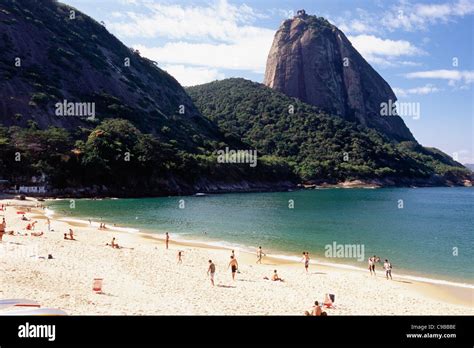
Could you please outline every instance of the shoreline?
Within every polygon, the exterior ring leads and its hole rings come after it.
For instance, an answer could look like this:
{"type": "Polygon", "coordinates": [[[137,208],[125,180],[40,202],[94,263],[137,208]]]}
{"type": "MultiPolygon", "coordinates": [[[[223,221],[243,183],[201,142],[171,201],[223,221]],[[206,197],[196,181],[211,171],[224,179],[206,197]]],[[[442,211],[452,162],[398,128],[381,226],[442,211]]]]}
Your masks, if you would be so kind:
{"type": "MultiPolygon", "coordinates": [[[[297,288],[292,288],[290,294],[285,296],[294,296],[298,292],[301,280],[305,284],[310,277],[327,277],[333,280],[315,279],[315,283],[304,285],[319,289],[317,293],[322,292],[318,287],[322,281],[327,287],[336,289],[339,298],[344,297],[345,292],[357,291],[367,292],[366,286],[368,281],[383,288],[382,293],[396,289],[397,294],[391,294],[390,296],[401,296],[406,301],[415,303],[420,302],[418,306],[408,309],[378,308],[374,315],[436,314],[441,309],[453,315],[460,314],[474,314],[473,303],[473,288],[465,288],[449,285],[434,284],[411,280],[406,280],[396,274],[393,281],[386,281],[382,271],[377,277],[369,277],[362,269],[358,270],[336,267],[317,262],[316,265],[310,265],[311,274],[305,276],[302,264],[292,260],[287,260],[272,256],[265,257],[263,265],[255,265],[255,253],[236,250],[236,255],[246,277],[248,273],[261,273],[257,269],[262,268],[263,274],[269,275],[273,267],[278,269],[283,278],[291,278],[286,285],[296,282],[297,288]],[[432,308],[428,310],[423,308],[426,302],[430,303],[427,307],[432,308]]],[[[51,222],[55,229],[67,230],[70,226],[78,236],[78,242],[63,242],[57,232],[46,232],[46,237],[38,237],[35,241],[45,242],[46,238],[50,239],[47,244],[49,249],[49,242],[54,243],[59,247],[53,253],[61,255],[64,247],[71,246],[79,249],[81,255],[89,253],[92,255],[106,254],[120,262],[116,257],[118,253],[123,253],[128,257],[131,252],[137,257],[146,259],[155,253],[162,253],[160,258],[166,258],[174,264],[175,254],[170,255],[163,247],[164,241],[158,236],[141,232],[120,231],[108,230],[100,231],[88,225],[88,221],[76,222],[62,221],[60,216],[52,216],[51,222]],[[113,250],[97,242],[100,240],[109,241],[112,236],[117,237],[120,244],[126,245],[131,249],[121,250],[113,250]],[[86,242],[90,244],[84,246],[80,245],[86,242]]],[[[224,263],[230,250],[222,246],[213,246],[205,243],[193,242],[172,239],[170,244],[174,251],[185,249],[184,258],[186,263],[188,255],[198,255],[202,262],[210,255],[218,260],[220,266],[224,263]]],[[[289,308],[280,308],[274,313],[266,313],[262,306],[259,310],[252,307],[248,309],[240,308],[238,313],[229,313],[225,306],[219,310],[209,312],[201,307],[195,314],[241,314],[245,315],[266,314],[282,314],[301,315],[307,308],[303,306],[296,311],[289,308]]],[[[109,260],[100,257],[86,258],[94,262],[94,265],[87,265],[77,264],[77,260],[66,257],[68,263],[73,262],[77,268],[86,267],[91,274],[99,273],[96,269],[103,269],[105,264],[109,264],[109,260]]],[[[0,288],[0,296],[5,298],[5,293],[26,298],[30,297],[31,290],[21,287],[15,291],[15,286],[11,284],[4,284],[9,286],[0,288]]],[[[105,312],[65,306],[73,314],[119,314],[115,308],[105,312]]],[[[46,225],[46,212],[40,209],[32,208],[32,212],[28,214],[40,224],[46,225]]],[[[142,273],[135,274],[135,269],[127,267],[126,272],[133,284],[141,279],[142,273]]],[[[36,296],[45,297],[50,301],[52,293],[59,297],[66,294],[58,294],[56,289],[51,289],[46,286],[45,296],[41,291],[36,296]]],[[[41,290],[42,286],[33,281],[23,284],[23,280],[16,278],[13,274],[8,277],[13,281],[29,287],[33,284],[41,290]]],[[[256,282],[265,287],[275,285],[260,280],[259,276],[248,279],[249,284],[256,282]]],[[[36,201],[11,201],[17,206],[24,207],[34,205],[36,201]]],[[[196,286],[205,288],[200,291],[208,292],[209,288],[208,280],[204,278],[196,286]]],[[[348,311],[344,307],[344,310],[331,312],[329,314],[355,315],[361,313],[348,311]]],[[[5,236],[3,245],[9,239],[34,240],[34,237],[9,237],[5,236]]],[[[172,286],[182,281],[176,278],[175,272],[170,272],[167,279],[174,279],[172,286]]],[[[137,311],[133,310],[133,314],[151,314],[155,312],[148,312],[144,307],[137,311]]],[[[131,289],[123,289],[119,287],[116,291],[124,291],[122,297],[127,298],[131,289]]],[[[180,308],[177,313],[159,309],[161,314],[182,314],[180,308]]],[[[116,304],[116,308],[128,307],[132,304],[116,304]]],[[[8,264],[6,269],[2,269],[2,274],[8,274],[8,264]]],[[[187,273],[177,277],[194,277],[187,273]]],[[[13,262],[10,266],[18,270],[18,266],[13,262]]],[[[308,307],[313,303],[308,300],[304,302],[308,307]]],[[[362,314],[372,313],[370,309],[366,309],[362,314]]],[[[133,258],[128,261],[133,264],[138,262],[133,258]]],[[[254,288],[244,290],[252,294],[254,288]]],[[[10,221],[17,215],[9,214],[10,221]]],[[[62,302],[58,300],[53,300],[59,306],[62,302]]],[[[39,265],[51,262],[49,261],[41,261],[39,265]]],[[[202,264],[198,268],[205,268],[206,264],[202,264]]],[[[244,283],[236,282],[240,288],[244,283]]],[[[164,262],[156,259],[152,256],[155,262],[164,262]]],[[[223,284],[224,288],[234,286],[223,284]]],[[[309,296],[305,292],[299,296],[309,296]]],[[[63,267],[59,267],[60,271],[64,272],[63,267]]],[[[265,299],[271,301],[269,295],[265,299]]],[[[32,265],[30,260],[26,265],[32,265]]],[[[159,286],[166,287],[166,283],[159,286]]],[[[82,296],[82,289],[78,296],[82,296]]],[[[9,210],[16,209],[10,206],[9,210]]],[[[24,273],[29,274],[26,268],[24,273]]],[[[310,295],[311,299],[316,296],[310,295]]],[[[259,297],[264,295],[258,293],[259,297]]],[[[200,298],[195,300],[201,302],[200,298]]],[[[146,271],[142,267],[142,272],[146,271]]],[[[119,272],[117,277],[121,277],[119,272]]],[[[186,296],[196,296],[191,294],[186,296]]],[[[398,303],[395,299],[393,303],[398,303]]],[[[35,262],[34,266],[38,266],[35,262]]]]}
{"type": "MultiPolygon", "coordinates": [[[[180,234],[175,234],[174,244],[185,246],[205,248],[229,251],[233,249],[246,254],[256,255],[256,253],[251,251],[252,247],[241,244],[219,240],[190,239],[182,238],[180,234]]],[[[397,277],[401,280],[418,282],[430,285],[454,287],[474,290],[474,284],[464,282],[460,279],[453,280],[431,277],[436,275],[415,274],[397,273],[397,277]]],[[[120,232],[134,234],[143,238],[156,240],[164,243],[165,240],[159,236],[164,234],[166,230],[147,230],[143,231],[137,228],[132,227],[112,226],[109,224],[107,229],[111,232],[120,232]]],[[[315,255],[310,262],[311,265],[318,266],[324,266],[330,268],[341,269],[358,272],[363,272],[367,273],[367,268],[362,266],[359,267],[351,264],[334,262],[314,261],[314,258],[321,259],[322,255],[315,255]]],[[[301,265],[300,256],[279,250],[275,250],[276,253],[268,254],[265,258],[271,260],[277,264],[290,264],[301,265]]],[[[66,222],[77,227],[85,227],[89,226],[88,221],[78,217],[68,217],[57,214],[57,220],[66,222]]],[[[383,274],[382,263],[377,266],[377,271],[383,274]]],[[[94,227],[98,227],[99,222],[92,221],[94,227]]],[[[401,268],[401,272],[411,272],[401,268]]],[[[168,232],[173,233],[172,231],[168,230],[168,232]]]]}

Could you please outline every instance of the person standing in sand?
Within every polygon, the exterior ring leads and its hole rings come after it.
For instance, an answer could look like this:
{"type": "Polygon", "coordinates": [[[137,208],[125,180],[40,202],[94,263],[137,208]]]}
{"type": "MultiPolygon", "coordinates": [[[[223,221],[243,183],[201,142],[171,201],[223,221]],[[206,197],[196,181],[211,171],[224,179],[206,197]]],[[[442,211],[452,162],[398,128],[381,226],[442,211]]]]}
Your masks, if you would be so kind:
{"type": "Polygon", "coordinates": [[[182,256],[184,252],[180,250],[179,252],[178,250],[177,259],[178,257],[178,262],[176,263],[181,264],[182,264],[182,256]]]}
{"type": "Polygon", "coordinates": [[[6,222],[4,217],[2,220],[2,223],[0,225],[0,242],[2,242],[2,239],[6,229],[6,222]]]}
{"type": "Polygon", "coordinates": [[[371,275],[374,274],[372,275],[376,276],[375,267],[376,257],[374,254],[374,256],[369,258],[368,261],[368,267],[371,275]]]}
{"type": "Polygon", "coordinates": [[[259,248],[257,250],[257,262],[255,263],[260,264],[262,263],[263,256],[265,256],[265,255],[262,250],[262,248],[260,245],[259,248]]]}
{"type": "Polygon", "coordinates": [[[214,277],[216,268],[214,262],[213,264],[212,260],[209,260],[209,265],[207,273],[210,277],[211,283],[213,287],[214,285],[214,277]]]}
{"type": "Polygon", "coordinates": [[[170,233],[166,232],[165,240],[166,248],[167,250],[169,247],[169,238],[170,240],[169,234],[170,233]]]}
{"type": "Polygon", "coordinates": [[[304,260],[304,264],[306,272],[308,272],[310,258],[309,256],[309,252],[303,252],[303,256],[302,260],[304,260]]]}
{"type": "Polygon", "coordinates": [[[51,230],[50,227],[51,225],[50,224],[50,220],[51,219],[47,218],[47,222],[48,232],[52,231],[51,230]]]}
{"type": "Polygon", "coordinates": [[[237,271],[238,267],[238,263],[236,259],[232,256],[230,256],[231,260],[229,263],[228,268],[228,270],[230,266],[231,267],[232,277],[233,280],[235,280],[235,274],[237,271]]]}
{"type": "Polygon", "coordinates": [[[390,280],[392,280],[391,269],[392,271],[392,266],[390,262],[389,262],[386,258],[383,266],[386,274],[386,279],[388,280],[390,276],[390,280]]]}

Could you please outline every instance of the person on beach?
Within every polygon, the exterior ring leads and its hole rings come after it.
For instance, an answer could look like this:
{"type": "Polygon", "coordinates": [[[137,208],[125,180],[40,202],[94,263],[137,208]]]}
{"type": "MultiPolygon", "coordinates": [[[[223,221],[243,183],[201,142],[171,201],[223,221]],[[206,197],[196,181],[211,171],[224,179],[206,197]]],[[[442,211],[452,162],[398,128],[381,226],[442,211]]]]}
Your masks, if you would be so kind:
{"type": "Polygon", "coordinates": [[[0,242],[2,242],[2,239],[6,229],[6,222],[4,217],[2,220],[2,223],[0,225],[0,242]]]}
{"type": "Polygon", "coordinates": [[[231,256],[235,257],[235,253],[234,250],[231,250],[231,256]]]}
{"type": "Polygon", "coordinates": [[[169,234],[167,231],[166,234],[165,240],[166,248],[167,250],[169,247],[169,241],[170,239],[169,234]]]}
{"type": "Polygon", "coordinates": [[[209,260],[209,265],[207,273],[210,277],[211,283],[213,287],[214,285],[214,278],[216,267],[212,260],[209,260]]]}
{"type": "Polygon", "coordinates": [[[334,307],[332,298],[330,297],[332,296],[327,293],[326,292],[324,299],[323,306],[329,308],[330,308],[334,307]]]}
{"type": "Polygon", "coordinates": [[[178,261],[177,263],[180,264],[182,263],[182,256],[184,252],[180,250],[177,255],[178,261]]]}
{"type": "Polygon", "coordinates": [[[108,243],[106,243],[106,246],[111,246],[113,248],[120,249],[120,245],[119,247],[118,243],[115,242],[116,238],[114,236],[110,244],[108,243]]]}
{"type": "Polygon", "coordinates": [[[284,282],[284,280],[278,276],[277,271],[278,270],[274,270],[274,274],[272,276],[271,280],[273,281],[277,281],[284,282]]]}
{"type": "Polygon", "coordinates": [[[376,257],[374,254],[374,256],[369,258],[368,261],[368,269],[369,267],[370,274],[376,276],[375,267],[376,257]]]}
{"type": "Polygon", "coordinates": [[[31,236],[38,237],[42,236],[44,233],[42,232],[33,232],[32,231],[31,236]]]}
{"type": "Polygon", "coordinates": [[[231,259],[229,263],[228,268],[228,270],[230,266],[232,274],[232,278],[235,282],[235,274],[237,271],[238,267],[238,263],[236,259],[232,256],[230,256],[230,260],[231,259]]]}
{"type": "Polygon", "coordinates": [[[306,272],[308,272],[310,258],[309,256],[309,252],[303,252],[303,256],[302,260],[304,260],[304,264],[306,272]]]}
{"type": "Polygon", "coordinates": [[[265,255],[262,250],[262,248],[260,245],[259,248],[257,250],[257,262],[255,263],[260,264],[262,263],[263,256],[265,256],[265,255]]]}
{"type": "Polygon", "coordinates": [[[51,231],[50,226],[50,220],[51,219],[47,218],[47,222],[48,232],[50,232],[51,231]]]}
{"type": "Polygon", "coordinates": [[[69,239],[71,240],[75,240],[73,230],[71,229],[69,229],[69,239]]]}
{"type": "Polygon", "coordinates": [[[315,304],[313,308],[313,312],[312,315],[315,316],[321,316],[322,310],[320,306],[319,307],[319,302],[317,301],[315,301],[315,304]]]}
{"type": "Polygon", "coordinates": [[[385,258],[384,267],[383,265],[386,275],[386,279],[388,280],[390,276],[390,280],[392,280],[391,269],[392,271],[392,266],[390,262],[386,259],[385,258]]]}

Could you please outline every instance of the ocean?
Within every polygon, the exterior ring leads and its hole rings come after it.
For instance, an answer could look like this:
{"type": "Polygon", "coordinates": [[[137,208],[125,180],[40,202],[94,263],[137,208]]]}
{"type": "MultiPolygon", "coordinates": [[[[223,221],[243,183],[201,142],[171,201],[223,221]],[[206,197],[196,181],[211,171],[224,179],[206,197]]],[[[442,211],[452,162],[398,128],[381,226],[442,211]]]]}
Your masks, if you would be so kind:
{"type": "Polygon", "coordinates": [[[242,250],[254,251],[260,245],[265,253],[288,259],[299,260],[303,251],[309,251],[315,264],[334,264],[341,267],[366,269],[368,256],[376,255],[393,263],[393,275],[402,274],[407,278],[442,283],[472,286],[474,282],[473,262],[474,258],[474,188],[394,188],[372,189],[323,189],[265,193],[239,193],[196,196],[132,199],[76,200],[72,210],[70,200],[60,200],[48,201],[48,208],[54,211],[56,215],[72,219],[103,221],[109,225],[116,224],[133,233],[138,231],[153,234],[162,234],[169,231],[173,240],[195,241],[242,250]],[[337,254],[334,247],[347,252],[337,254]],[[358,250],[356,255],[349,253],[358,250]]]}

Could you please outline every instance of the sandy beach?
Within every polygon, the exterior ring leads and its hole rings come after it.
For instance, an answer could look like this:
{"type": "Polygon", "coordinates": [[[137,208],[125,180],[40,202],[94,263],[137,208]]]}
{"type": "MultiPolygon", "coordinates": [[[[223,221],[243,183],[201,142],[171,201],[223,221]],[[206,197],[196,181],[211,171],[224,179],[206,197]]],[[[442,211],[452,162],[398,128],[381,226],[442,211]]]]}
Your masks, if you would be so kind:
{"type": "MultiPolygon", "coordinates": [[[[28,236],[4,235],[0,248],[0,298],[24,298],[40,302],[42,306],[62,309],[71,315],[301,315],[312,307],[315,300],[322,301],[325,293],[335,294],[337,308],[325,310],[331,315],[474,315],[474,289],[431,284],[400,279],[394,271],[393,281],[386,280],[379,264],[377,277],[371,277],[368,272],[311,264],[308,274],[301,263],[265,258],[263,264],[256,264],[255,254],[236,252],[240,272],[233,282],[228,267],[230,250],[198,244],[178,243],[171,238],[169,249],[165,248],[164,242],[154,236],[107,230],[99,230],[96,224],[66,222],[56,215],[51,218],[52,231],[48,231],[45,210],[34,206],[38,203],[34,198],[23,201],[3,199],[0,204],[10,204],[5,211],[0,212],[6,218],[7,226],[6,230],[29,234],[28,236]],[[25,215],[32,221],[38,221],[34,232],[45,232],[41,237],[33,237],[25,228],[28,222],[22,220],[18,211],[25,211],[28,207],[32,210],[25,215]],[[216,287],[211,285],[207,272],[209,258],[216,264],[216,287]],[[103,278],[103,293],[97,294],[92,289],[94,278],[103,278]],[[274,268],[285,282],[276,282],[262,279],[272,275],[274,268]],[[114,236],[123,249],[114,249],[106,245],[114,236]],[[64,240],[63,234],[73,228],[76,241],[64,240]],[[177,250],[184,251],[182,264],[177,263],[177,250]],[[54,259],[47,259],[50,253],[54,259]]],[[[107,226],[112,226],[114,221],[106,221],[107,226]]]]}

